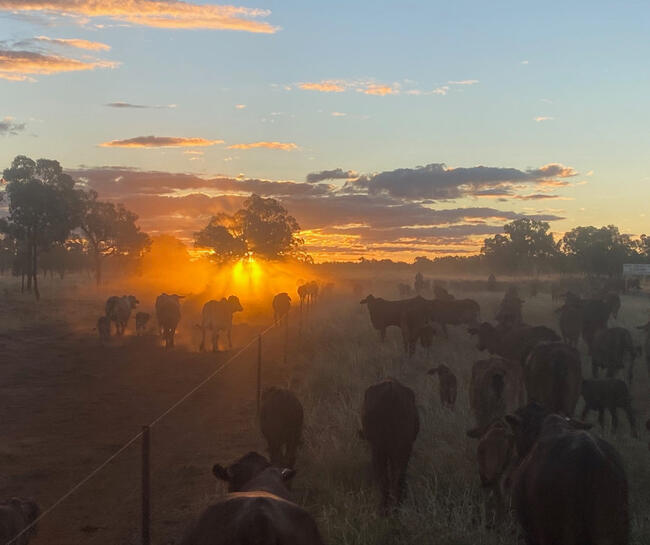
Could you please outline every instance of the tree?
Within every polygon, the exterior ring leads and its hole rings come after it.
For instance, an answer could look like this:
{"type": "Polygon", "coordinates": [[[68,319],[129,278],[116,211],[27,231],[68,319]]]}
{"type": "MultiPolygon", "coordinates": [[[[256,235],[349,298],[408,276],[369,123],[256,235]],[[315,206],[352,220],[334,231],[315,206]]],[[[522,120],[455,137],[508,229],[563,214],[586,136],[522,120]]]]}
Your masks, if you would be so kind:
{"type": "Polygon", "coordinates": [[[39,252],[46,250],[55,242],[63,242],[77,223],[79,214],[78,195],[74,188],[75,182],[63,170],[57,161],[42,159],[36,161],[24,156],[17,156],[13,161],[11,167],[4,170],[3,176],[7,183],[6,192],[9,202],[9,216],[2,226],[2,230],[24,243],[27,255],[28,290],[33,285],[36,298],[40,298],[37,275],[39,252]]]}
{"type": "Polygon", "coordinates": [[[527,218],[523,218],[504,225],[504,235],[497,234],[493,237],[484,240],[484,245],[481,251],[489,263],[495,268],[502,271],[516,271],[537,272],[541,269],[548,267],[551,262],[558,254],[558,250],[552,235],[549,231],[550,227],[548,223],[527,218]]]}
{"type": "Polygon", "coordinates": [[[309,256],[302,251],[304,241],[297,236],[300,228],[297,222],[277,200],[253,194],[243,202],[244,207],[231,216],[223,213],[213,217],[205,228],[195,234],[195,246],[210,248],[214,259],[220,262],[226,262],[250,254],[272,260],[292,257],[309,262],[309,256]]]}
{"type": "Polygon", "coordinates": [[[99,201],[97,193],[92,190],[80,193],[81,210],[79,225],[84,237],[88,243],[94,266],[96,284],[100,286],[102,275],[102,264],[105,257],[110,256],[141,255],[144,250],[150,246],[150,240],[147,234],[142,232],[136,224],[138,216],[125,208],[122,204],[116,204],[99,201]]]}
{"type": "Polygon", "coordinates": [[[583,226],[577,227],[566,233],[561,242],[564,251],[581,269],[590,274],[614,276],[620,275],[623,263],[630,260],[634,260],[638,255],[635,251],[635,244],[631,239],[629,235],[621,234],[616,226],[610,225],[605,227],[583,226]]]}

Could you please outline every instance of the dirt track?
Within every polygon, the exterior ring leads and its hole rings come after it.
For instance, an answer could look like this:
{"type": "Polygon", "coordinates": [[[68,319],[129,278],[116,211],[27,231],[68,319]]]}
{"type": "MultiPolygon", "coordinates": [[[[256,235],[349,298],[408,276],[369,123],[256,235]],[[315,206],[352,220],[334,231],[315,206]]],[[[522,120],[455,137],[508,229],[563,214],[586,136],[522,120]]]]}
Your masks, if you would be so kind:
{"type": "MultiPolygon", "coordinates": [[[[229,353],[201,354],[178,348],[167,352],[159,346],[156,337],[125,337],[123,345],[102,349],[96,337],[87,332],[76,332],[67,326],[43,324],[33,328],[0,332],[0,498],[20,496],[35,497],[43,509],[48,507],[140,430],[142,424],[148,424],[256,335],[260,328],[242,327],[233,331],[234,350],[229,353]]],[[[265,450],[255,423],[255,387],[257,346],[255,342],[243,355],[152,429],[152,543],[176,544],[193,515],[217,488],[210,470],[215,461],[228,461],[250,450],[265,450]]],[[[140,521],[140,441],[136,443],[44,519],[34,544],[65,545],[100,543],[123,545],[139,543],[140,521]]],[[[264,385],[286,383],[288,370],[282,367],[283,334],[276,329],[264,338],[264,385]]]]}

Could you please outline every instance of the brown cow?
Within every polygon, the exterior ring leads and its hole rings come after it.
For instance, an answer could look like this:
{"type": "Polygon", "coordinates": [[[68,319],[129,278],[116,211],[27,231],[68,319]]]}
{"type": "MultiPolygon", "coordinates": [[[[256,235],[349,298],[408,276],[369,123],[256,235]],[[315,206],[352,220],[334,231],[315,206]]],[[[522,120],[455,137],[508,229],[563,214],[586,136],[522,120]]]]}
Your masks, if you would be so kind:
{"type": "Polygon", "coordinates": [[[559,323],[562,339],[565,343],[573,347],[576,347],[582,330],[582,310],[579,306],[566,304],[557,311],[560,312],[559,323]]]}
{"type": "Polygon", "coordinates": [[[427,302],[421,298],[415,298],[408,305],[403,307],[400,323],[402,335],[404,350],[408,356],[412,356],[415,352],[417,341],[425,338],[424,344],[426,344],[429,333],[426,329],[432,327],[429,323],[426,310],[427,302]]]}
{"type": "Polygon", "coordinates": [[[441,405],[452,410],[454,409],[457,396],[457,379],[451,369],[443,364],[441,364],[436,367],[429,370],[427,374],[432,375],[439,374],[439,389],[441,405]]]}
{"type": "Polygon", "coordinates": [[[27,545],[32,537],[38,532],[35,523],[39,516],[40,512],[38,505],[33,501],[20,498],[14,498],[0,504],[0,543],[5,544],[10,542],[14,545],[27,545]]]}
{"type": "Polygon", "coordinates": [[[215,476],[227,482],[230,492],[205,509],[183,539],[182,545],[275,545],[280,543],[288,545],[322,545],[322,541],[316,525],[310,514],[301,507],[291,501],[287,483],[294,477],[295,471],[291,469],[270,467],[268,460],[256,453],[249,453],[234,464],[226,468],[216,463],[213,469],[215,476]]]}
{"type": "Polygon", "coordinates": [[[413,444],[419,432],[419,417],[414,392],[394,379],[387,379],[366,389],[362,411],[362,429],[359,433],[360,437],[369,441],[372,451],[372,466],[381,491],[381,512],[384,516],[394,507],[400,504],[404,492],[407,466],[411,455],[413,444]]]}
{"type": "Polygon", "coordinates": [[[592,371],[594,378],[598,378],[598,369],[602,367],[606,370],[606,375],[610,378],[614,377],[619,370],[623,370],[629,384],[631,384],[633,379],[633,368],[637,353],[637,349],[634,345],[630,332],[627,329],[620,327],[600,329],[594,336],[591,354],[592,360],[592,371]]]}
{"type": "Polygon", "coordinates": [[[272,305],[274,313],[274,324],[277,326],[279,322],[288,320],[288,316],[291,306],[291,298],[286,292],[282,292],[275,295],[272,302],[272,305]]]}
{"type": "Polygon", "coordinates": [[[304,415],[302,405],[293,392],[283,388],[272,387],[265,390],[262,396],[260,412],[260,425],[262,433],[267,441],[271,463],[278,467],[294,467],[298,447],[301,441],[304,415]]]}
{"type": "Polygon", "coordinates": [[[485,322],[476,327],[468,329],[468,333],[478,335],[477,350],[487,350],[490,354],[494,354],[523,364],[534,346],[543,341],[560,341],[559,336],[550,328],[543,326],[525,326],[507,331],[485,322]]]}
{"type": "Polygon", "coordinates": [[[522,310],[522,305],[524,301],[519,298],[517,288],[514,286],[510,286],[506,292],[497,312],[495,319],[502,328],[503,330],[507,330],[519,327],[523,325],[522,310]]]}
{"type": "Polygon", "coordinates": [[[526,401],[523,370],[520,364],[514,361],[497,357],[476,361],[472,368],[469,390],[470,409],[475,416],[477,428],[470,436],[480,436],[490,423],[521,407],[526,401]]]}
{"type": "Polygon", "coordinates": [[[429,317],[431,321],[441,324],[443,332],[447,335],[447,325],[474,325],[478,323],[480,312],[480,307],[478,303],[471,299],[453,299],[449,300],[435,299],[427,302],[429,313],[429,317]]]}
{"type": "Polygon", "coordinates": [[[629,535],[628,485],[622,461],[616,450],[607,442],[584,431],[590,426],[553,414],[534,403],[506,417],[514,432],[517,451],[521,462],[512,475],[512,503],[527,545],[554,544],[627,544],[629,535]]]}
{"type": "Polygon", "coordinates": [[[541,342],[530,353],[525,364],[525,382],[529,401],[535,401],[553,412],[561,413],[567,416],[572,416],[581,393],[582,375],[580,355],[576,349],[562,342],[541,342]]]}
{"type": "Polygon", "coordinates": [[[413,305],[420,306],[426,301],[423,298],[418,296],[410,299],[391,301],[375,297],[371,294],[359,302],[367,305],[372,325],[380,334],[380,338],[382,342],[386,339],[386,327],[393,326],[401,327],[403,312],[413,305]]]}
{"type": "Polygon", "coordinates": [[[623,409],[628,419],[632,436],[638,438],[635,413],[632,407],[632,400],[626,383],[622,380],[610,378],[600,379],[583,380],[582,385],[582,394],[585,404],[582,414],[583,421],[590,410],[596,410],[599,414],[598,419],[602,430],[604,427],[604,411],[607,409],[610,413],[612,420],[612,431],[616,432],[618,423],[617,410],[619,408],[623,409]]]}

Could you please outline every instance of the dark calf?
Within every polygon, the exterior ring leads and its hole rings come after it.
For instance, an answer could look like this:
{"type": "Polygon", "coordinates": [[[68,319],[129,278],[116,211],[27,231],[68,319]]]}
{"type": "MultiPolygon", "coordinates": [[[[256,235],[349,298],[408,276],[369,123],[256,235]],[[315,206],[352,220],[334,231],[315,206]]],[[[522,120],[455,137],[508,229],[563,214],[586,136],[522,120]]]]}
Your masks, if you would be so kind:
{"type": "Polygon", "coordinates": [[[273,387],[264,391],[260,411],[260,424],[262,433],[267,441],[271,464],[278,467],[293,467],[295,463],[297,450],[301,440],[304,414],[302,405],[295,394],[286,389],[273,387]]]}
{"type": "Polygon", "coordinates": [[[631,432],[634,437],[638,437],[636,426],[636,419],[631,404],[631,398],[629,394],[628,387],[624,381],[617,379],[607,378],[609,379],[594,379],[582,381],[582,395],[585,401],[585,406],[581,416],[583,420],[590,411],[598,411],[599,415],[598,419],[601,427],[604,428],[604,411],[609,410],[612,420],[612,429],[615,433],[618,424],[617,409],[620,408],[624,410],[629,421],[631,432]]]}
{"type": "Polygon", "coordinates": [[[441,405],[445,407],[453,410],[454,408],[457,396],[457,380],[450,368],[443,364],[431,369],[426,374],[432,375],[439,374],[439,389],[441,405]]]}

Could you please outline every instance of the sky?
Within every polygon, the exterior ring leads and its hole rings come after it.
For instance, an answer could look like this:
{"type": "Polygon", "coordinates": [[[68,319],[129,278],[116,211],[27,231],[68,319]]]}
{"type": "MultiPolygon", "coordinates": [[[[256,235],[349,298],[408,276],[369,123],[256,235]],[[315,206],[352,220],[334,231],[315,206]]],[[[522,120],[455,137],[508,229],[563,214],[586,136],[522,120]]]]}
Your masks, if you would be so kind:
{"type": "Polygon", "coordinates": [[[412,260],[416,255],[476,254],[484,238],[502,231],[502,224],[524,216],[547,221],[558,236],[574,226],[615,224],[632,235],[650,232],[647,208],[650,192],[647,152],[650,147],[650,39],[650,4],[646,2],[398,2],[348,2],[260,1],[229,5],[200,0],[0,0],[0,166],[6,167],[18,154],[55,159],[102,198],[123,203],[140,216],[139,224],[150,234],[169,233],[187,241],[218,212],[234,212],[251,192],[280,200],[299,221],[308,249],[318,260],[355,260],[361,257],[412,260]]]}

